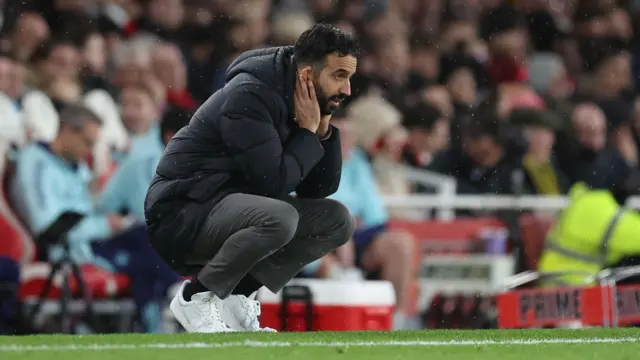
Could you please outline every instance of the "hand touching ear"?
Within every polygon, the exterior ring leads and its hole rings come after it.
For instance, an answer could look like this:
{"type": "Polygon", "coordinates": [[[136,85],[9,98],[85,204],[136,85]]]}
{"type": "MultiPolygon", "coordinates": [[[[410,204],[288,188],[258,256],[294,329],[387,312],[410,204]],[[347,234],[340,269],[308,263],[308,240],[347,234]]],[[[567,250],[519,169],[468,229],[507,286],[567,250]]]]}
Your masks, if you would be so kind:
{"type": "Polygon", "coordinates": [[[296,120],[300,127],[316,133],[318,130],[321,121],[320,110],[315,91],[314,85],[310,80],[306,80],[304,74],[299,74],[296,83],[296,87],[294,96],[295,112],[296,120]]]}

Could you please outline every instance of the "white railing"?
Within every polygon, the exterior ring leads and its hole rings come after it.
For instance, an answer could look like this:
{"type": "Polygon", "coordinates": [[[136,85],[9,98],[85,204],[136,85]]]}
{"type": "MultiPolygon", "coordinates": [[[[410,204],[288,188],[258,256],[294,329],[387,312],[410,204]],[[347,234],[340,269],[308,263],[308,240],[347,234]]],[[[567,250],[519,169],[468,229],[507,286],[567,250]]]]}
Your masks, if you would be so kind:
{"type": "MultiPolygon", "coordinates": [[[[484,195],[456,195],[456,183],[455,178],[427,171],[411,169],[404,167],[397,167],[396,171],[401,170],[410,181],[434,188],[437,194],[414,195],[408,196],[385,196],[385,203],[390,207],[412,208],[427,211],[435,208],[438,220],[449,221],[455,217],[454,210],[524,210],[545,212],[556,211],[566,207],[569,200],[563,196],[509,196],[488,194],[484,195]]],[[[626,204],[628,208],[640,209],[640,197],[636,196],[629,199],[626,204]]]]}
{"type": "MultiPolygon", "coordinates": [[[[453,177],[426,170],[419,170],[403,165],[388,166],[388,171],[402,172],[404,176],[408,181],[435,189],[436,195],[430,195],[436,198],[439,203],[448,203],[454,200],[456,196],[457,180],[453,177]]],[[[455,207],[437,207],[437,217],[443,220],[450,221],[455,218],[455,207]]],[[[407,205],[407,207],[412,207],[420,210],[433,208],[433,206],[425,207],[407,205]]],[[[401,204],[396,201],[395,206],[400,206],[401,204]]],[[[389,205],[388,198],[387,197],[387,202],[389,205]]]]}

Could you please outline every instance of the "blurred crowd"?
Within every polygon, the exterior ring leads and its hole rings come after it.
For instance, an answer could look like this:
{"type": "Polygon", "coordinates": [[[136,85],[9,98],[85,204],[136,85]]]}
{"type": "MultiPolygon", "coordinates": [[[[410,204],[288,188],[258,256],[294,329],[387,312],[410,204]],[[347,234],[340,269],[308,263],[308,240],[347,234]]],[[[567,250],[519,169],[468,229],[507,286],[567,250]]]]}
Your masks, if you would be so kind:
{"type": "Polygon", "coordinates": [[[105,177],[170,106],[190,112],[224,84],[225,67],[241,52],[259,47],[292,44],[302,31],[319,20],[356,34],[366,50],[352,83],[354,94],[345,110],[354,146],[363,149],[371,161],[378,184],[384,194],[400,195],[430,190],[412,185],[399,175],[384,170],[388,164],[400,163],[457,177],[459,193],[513,193],[562,194],[577,180],[596,187],[614,188],[631,168],[638,168],[638,117],[636,113],[636,76],[639,70],[635,54],[633,17],[638,6],[634,1],[601,0],[511,1],[489,0],[424,1],[406,0],[247,0],[237,1],[159,0],[30,0],[18,2],[6,1],[0,43],[0,76],[2,135],[19,146],[28,141],[51,141],[58,131],[59,110],[64,103],[81,102],[100,115],[104,125],[90,160],[94,173],[105,177]]]}
{"type": "MultiPolygon", "coordinates": [[[[356,35],[365,50],[351,83],[353,95],[333,120],[342,129],[345,166],[341,188],[336,195],[361,220],[360,236],[388,238],[361,255],[342,251],[307,270],[313,274],[330,278],[334,263],[346,268],[356,264],[368,271],[379,271],[393,282],[397,293],[406,294],[411,278],[412,241],[407,234],[385,230],[389,218],[411,215],[402,210],[388,212],[381,199],[383,195],[403,195],[434,191],[427,186],[412,184],[395,166],[401,165],[456,177],[458,194],[566,194],[572,184],[583,181],[591,187],[611,190],[623,197],[639,189],[631,180],[640,169],[640,98],[638,94],[640,63],[638,43],[634,42],[640,11],[640,2],[626,0],[169,0],[2,0],[0,43],[0,140],[11,144],[18,162],[10,192],[15,208],[31,232],[42,231],[62,209],[74,207],[106,216],[78,231],[77,238],[91,239],[115,236],[145,220],[142,208],[146,188],[167,140],[189,121],[189,114],[224,84],[226,67],[243,51],[268,46],[292,45],[300,34],[316,22],[325,22],[356,35]],[[41,150],[26,151],[37,144],[74,164],[87,164],[85,181],[62,175],[62,171],[44,172],[37,166],[47,154],[41,150]],[[48,203],[30,178],[53,177],[51,190],[62,194],[48,203]]],[[[75,251],[77,261],[93,261],[92,251],[118,264],[126,264],[114,249],[80,246],[75,251]]],[[[167,274],[160,282],[165,291],[176,279],[167,274]]],[[[117,265],[117,271],[145,272],[117,265]]]]}

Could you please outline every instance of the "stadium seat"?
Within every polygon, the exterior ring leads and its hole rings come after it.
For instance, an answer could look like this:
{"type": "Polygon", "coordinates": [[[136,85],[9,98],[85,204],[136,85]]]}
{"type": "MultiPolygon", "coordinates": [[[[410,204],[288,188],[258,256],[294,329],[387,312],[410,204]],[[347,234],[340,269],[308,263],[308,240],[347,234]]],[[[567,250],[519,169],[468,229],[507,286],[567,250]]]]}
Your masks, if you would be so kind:
{"type": "Polygon", "coordinates": [[[553,219],[546,217],[533,214],[524,214],[519,218],[519,223],[525,256],[525,261],[529,270],[537,270],[538,262],[543,250],[546,237],[553,223],[553,219]]]}
{"type": "Polygon", "coordinates": [[[35,247],[27,231],[25,231],[20,222],[13,212],[6,197],[7,192],[7,184],[6,180],[9,175],[7,156],[10,146],[9,142],[5,141],[0,137],[0,236],[0,255],[5,256],[21,264],[29,263],[33,259],[35,252],[35,247]]]}
{"type": "MultiPolygon", "coordinates": [[[[11,170],[7,160],[8,143],[0,141],[0,179],[2,192],[0,194],[0,254],[8,257],[21,264],[21,287],[19,291],[21,300],[38,296],[51,271],[50,263],[37,261],[37,250],[32,238],[12,209],[8,200],[7,188],[8,180],[11,175],[11,170]]],[[[125,295],[129,290],[129,279],[121,274],[113,274],[91,265],[86,265],[81,268],[86,284],[93,298],[97,299],[125,295]]],[[[54,287],[49,294],[50,300],[59,297],[62,277],[54,280],[54,287]]],[[[71,291],[76,291],[78,287],[77,283],[71,281],[71,291]]]]}
{"type": "MultiPolygon", "coordinates": [[[[462,218],[449,222],[436,220],[420,221],[414,221],[392,220],[389,225],[393,229],[401,229],[409,232],[413,235],[417,242],[415,256],[416,268],[419,269],[422,258],[425,254],[442,253],[458,253],[462,254],[474,251],[478,245],[478,239],[480,234],[484,229],[491,228],[500,228],[506,226],[500,220],[488,217],[486,218],[462,218]]],[[[417,280],[412,283],[411,292],[411,298],[413,310],[417,311],[419,307],[418,300],[420,291],[419,286],[419,281],[417,280]]]]}
{"type": "Polygon", "coordinates": [[[483,230],[489,228],[500,228],[505,227],[504,223],[497,219],[488,217],[486,218],[461,218],[448,222],[436,220],[420,221],[405,221],[395,220],[390,223],[391,228],[402,229],[412,233],[418,242],[419,255],[426,253],[466,253],[474,250],[477,244],[478,237],[483,230]]]}
{"type": "MultiPolygon", "coordinates": [[[[98,299],[117,297],[127,295],[129,287],[129,278],[122,274],[113,274],[93,265],[88,264],[81,266],[82,274],[89,291],[93,298],[98,299]]],[[[22,284],[19,291],[20,299],[24,300],[37,297],[40,293],[51,271],[51,267],[48,263],[40,262],[35,262],[23,268],[21,275],[22,284]]],[[[48,299],[54,299],[59,297],[63,279],[60,273],[54,280],[54,287],[48,295],[48,299]]],[[[70,288],[73,293],[77,293],[79,290],[78,284],[74,278],[70,278],[70,288]]]]}

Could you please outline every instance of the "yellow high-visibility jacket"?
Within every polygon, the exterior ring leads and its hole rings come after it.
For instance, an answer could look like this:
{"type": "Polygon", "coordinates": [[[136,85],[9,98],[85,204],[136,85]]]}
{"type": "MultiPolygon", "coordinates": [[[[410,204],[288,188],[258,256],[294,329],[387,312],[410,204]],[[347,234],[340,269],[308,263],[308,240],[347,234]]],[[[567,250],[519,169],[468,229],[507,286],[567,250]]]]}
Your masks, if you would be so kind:
{"type": "Polygon", "coordinates": [[[577,272],[582,273],[543,279],[542,286],[584,285],[588,275],[595,275],[609,265],[614,264],[628,256],[640,255],[640,214],[636,211],[620,207],[610,192],[605,190],[590,190],[581,182],[572,187],[569,194],[570,205],[561,212],[559,219],[548,235],[543,253],[539,263],[538,271],[542,273],[577,272]]]}

